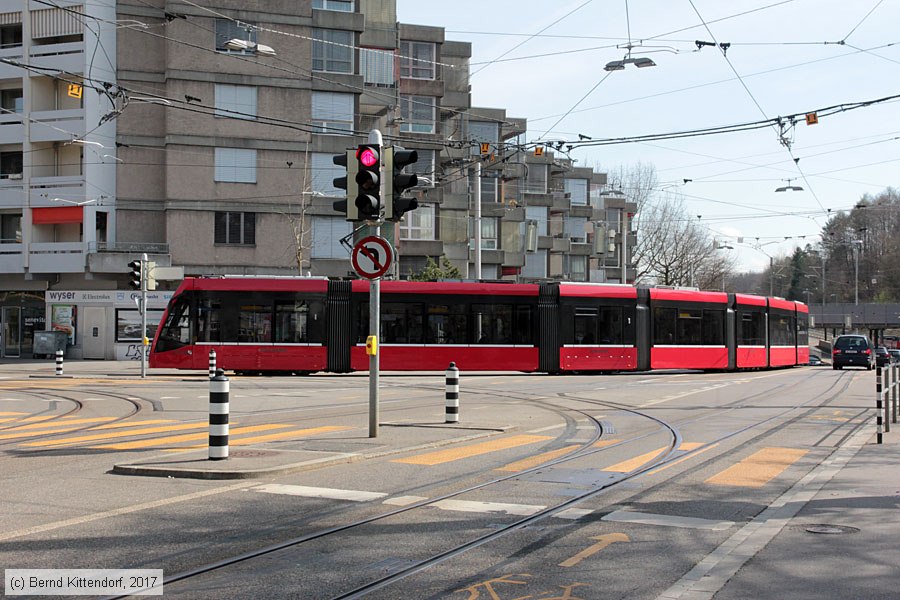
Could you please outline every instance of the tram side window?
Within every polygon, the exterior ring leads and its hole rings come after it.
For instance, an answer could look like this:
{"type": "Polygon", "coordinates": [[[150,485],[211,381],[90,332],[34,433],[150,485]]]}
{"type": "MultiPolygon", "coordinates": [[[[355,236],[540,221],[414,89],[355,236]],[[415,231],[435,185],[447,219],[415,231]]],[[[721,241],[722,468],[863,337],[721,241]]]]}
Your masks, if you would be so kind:
{"type": "Polygon", "coordinates": [[[512,344],[514,306],[507,304],[492,305],[488,304],[472,304],[472,317],[474,321],[475,340],[477,344],[512,344]]]}
{"type": "Polygon", "coordinates": [[[575,344],[624,344],[624,328],[623,309],[619,307],[581,308],[575,307],[575,344]]]}
{"type": "Polygon", "coordinates": [[[164,346],[170,348],[191,343],[190,322],[190,305],[188,297],[182,297],[173,304],[168,313],[166,321],[159,336],[160,346],[164,346]]]}
{"type": "Polygon", "coordinates": [[[239,329],[238,342],[261,343],[270,343],[272,340],[272,314],[271,307],[267,305],[255,304],[242,304],[239,309],[239,315],[238,323],[239,329]]]}
{"type": "Polygon", "coordinates": [[[808,317],[804,316],[799,318],[797,322],[797,345],[803,347],[808,346],[809,341],[808,330],[808,317]]]}
{"type": "Polygon", "coordinates": [[[527,305],[516,305],[514,312],[513,335],[513,343],[517,345],[527,345],[534,344],[534,331],[532,307],[527,305]]]}
{"type": "Polygon", "coordinates": [[[454,305],[430,305],[428,309],[425,344],[465,344],[469,342],[468,337],[467,317],[464,306],[454,305]]]}
{"type": "Polygon", "coordinates": [[[392,344],[423,344],[423,307],[421,303],[382,303],[381,308],[381,343],[392,344]]]}
{"type": "Polygon", "coordinates": [[[795,332],[796,326],[793,318],[785,316],[778,316],[770,315],[771,341],[771,345],[776,346],[791,346],[795,345],[795,332]]]}
{"type": "Polygon", "coordinates": [[[676,335],[677,343],[681,345],[700,345],[703,343],[702,334],[702,310],[696,309],[679,309],[676,325],[676,335]]]}
{"type": "Polygon", "coordinates": [[[702,311],[702,344],[707,345],[724,345],[725,327],[725,312],[721,310],[707,310],[702,311]]]}
{"type": "Polygon", "coordinates": [[[275,303],[275,343],[304,343],[310,341],[309,330],[310,304],[306,301],[298,301],[280,302],[275,303]]]}
{"type": "Polygon", "coordinates": [[[674,308],[660,308],[654,308],[654,345],[672,345],[676,344],[676,332],[677,310],[674,308]]]}
{"type": "Polygon", "coordinates": [[[765,342],[764,338],[763,313],[759,312],[743,312],[740,317],[740,325],[738,331],[738,345],[753,346],[762,346],[765,342]]]}
{"type": "Polygon", "coordinates": [[[208,298],[202,298],[198,301],[197,312],[197,341],[204,342],[221,342],[221,314],[222,312],[221,301],[208,298]]]}

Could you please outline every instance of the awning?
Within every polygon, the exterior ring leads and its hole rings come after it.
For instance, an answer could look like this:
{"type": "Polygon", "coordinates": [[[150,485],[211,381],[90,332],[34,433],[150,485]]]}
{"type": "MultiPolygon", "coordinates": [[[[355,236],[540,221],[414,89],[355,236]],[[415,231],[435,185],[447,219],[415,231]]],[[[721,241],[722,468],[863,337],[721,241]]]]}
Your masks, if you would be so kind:
{"type": "Polygon", "coordinates": [[[56,224],[79,223],[83,222],[83,206],[68,206],[66,207],[45,207],[32,209],[32,224],[56,224]]]}

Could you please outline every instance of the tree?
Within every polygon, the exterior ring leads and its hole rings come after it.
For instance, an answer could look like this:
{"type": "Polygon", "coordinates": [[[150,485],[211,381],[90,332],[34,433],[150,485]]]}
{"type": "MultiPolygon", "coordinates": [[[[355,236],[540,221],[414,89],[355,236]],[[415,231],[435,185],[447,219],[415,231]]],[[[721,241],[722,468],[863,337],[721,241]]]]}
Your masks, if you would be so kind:
{"type": "Polygon", "coordinates": [[[461,279],[461,273],[445,256],[441,256],[442,262],[440,267],[432,257],[427,257],[426,265],[422,271],[418,273],[410,273],[409,280],[414,281],[436,281],[444,279],[461,279]]]}

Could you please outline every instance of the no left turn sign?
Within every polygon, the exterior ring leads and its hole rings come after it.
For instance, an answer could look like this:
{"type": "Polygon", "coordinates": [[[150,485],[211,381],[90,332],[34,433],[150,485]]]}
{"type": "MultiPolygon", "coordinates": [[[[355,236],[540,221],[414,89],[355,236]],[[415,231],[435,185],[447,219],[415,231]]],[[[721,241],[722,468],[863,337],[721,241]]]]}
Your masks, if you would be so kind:
{"type": "Polygon", "coordinates": [[[389,269],[393,261],[393,249],[387,240],[378,236],[368,236],[355,244],[351,256],[352,265],[357,273],[362,277],[369,279],[376,279],[382,277],[389,269]]]}

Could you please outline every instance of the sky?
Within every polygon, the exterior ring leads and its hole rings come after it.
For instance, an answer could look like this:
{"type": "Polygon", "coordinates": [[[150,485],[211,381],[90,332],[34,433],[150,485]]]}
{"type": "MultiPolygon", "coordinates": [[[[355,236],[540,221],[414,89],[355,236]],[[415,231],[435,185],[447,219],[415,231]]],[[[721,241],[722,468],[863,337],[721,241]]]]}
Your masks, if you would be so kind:
{"type": "Polygon", "coordinates": [[[444,27],[447,40],[472,42],[471,79],[473,106],[503,108],[508,116],[528,119],[527,141],[579,141],[579,134],[595,141],[760,123],[752,130],[658,140],[575,147],[569,155],[578,165],[604,172],[641,163],[654,165],[661,189],[681,196],[687,212],[734,252],[739,268],[760,271],[776,258],[816,242],[830,214],[854,207],[864,194],[876,195],[888,187],[900,187],[900,98],[871,103],[900,93],[900,0],[588,0],[452,1],[397,0],[399,22],[444,27]],[[605,64],[625,58],[653,60],[655,67],[605,71],[605,64]],[[807,124],[805,114],[816,111],[818,123],[807,124]],[[774,191],[789,185],[803,190],[774,191]]]}

